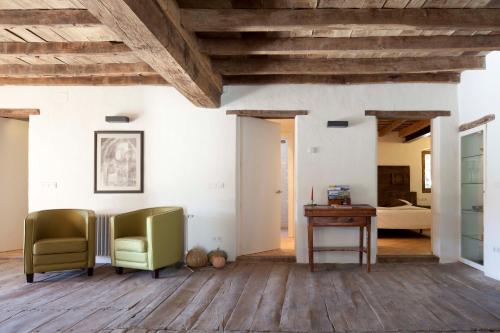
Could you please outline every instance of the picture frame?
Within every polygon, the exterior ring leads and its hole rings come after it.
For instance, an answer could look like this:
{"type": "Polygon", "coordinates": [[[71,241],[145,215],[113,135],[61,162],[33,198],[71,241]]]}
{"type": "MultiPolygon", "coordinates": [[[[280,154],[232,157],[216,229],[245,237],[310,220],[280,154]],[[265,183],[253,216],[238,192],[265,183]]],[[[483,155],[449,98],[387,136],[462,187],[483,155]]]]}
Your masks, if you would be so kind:
{"type": "Polygon", "coordinates": [[[94,131],[94,193],[144,193],[144,131],[94,131]]]}

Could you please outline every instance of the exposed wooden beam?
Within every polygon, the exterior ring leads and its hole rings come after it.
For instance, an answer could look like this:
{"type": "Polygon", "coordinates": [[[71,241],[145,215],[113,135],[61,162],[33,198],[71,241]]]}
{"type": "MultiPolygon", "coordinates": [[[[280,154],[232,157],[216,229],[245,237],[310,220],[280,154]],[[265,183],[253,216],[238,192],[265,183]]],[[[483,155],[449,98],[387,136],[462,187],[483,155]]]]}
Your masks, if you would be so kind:
{"type": "Polygon", "coordinates": [[[9,118],[23,120],[28,120],[30,115],[39,115],[41,110],[37,109],[7,109],[3,108],[1,109],[0,110],[0,117],[5,118],[9,118]]]}
{"type": "Polygon", "coordinates": [[[18,65],[14,64],[4,65],[6,64],[0,65],[0,76],[70,76],[99,75],[103,76],[116,75],[123,75],[127,74],[131,75],[146,74],[156,74],[154,70],[148,65],[143,63],[135,63],[131,64],[127,63],[111,63],[109,64],[73,65],[59,64],[33,65],[18,65]]]}
{"type": "Polygon", "coordinates": [[[430,126],[430,119],[426,119],[424,120],[420,120],[409,126],[400,130],[399,133],[399,137],[406,137],[425,128],[430,126]]]}
{"type": "Polygon", "coordinates": [[[466,131],[473,128],[483,125],[494,120],[495,120],[495,114],[490,114],[471,122],[465,123],[459,126],[459,131],[466,131]]]}
{"type": "Polygon", "coordinates": [[[460,82],[460,74],[456,73],[425,73],[421,74],[392,74],[370,75],[286,75],[231,76],[224,77],[224,84],[229,85],[251,85],[274,84],[357,84],[380,83],[456,83],[460,82]]]}
{"type": "Polygon", "coordinates": [[[374,116],[378,118],[391,119],[398,119],[419,120],[432,119],[438,117],[446,117],[451,115],[451,111],[432,110],[412,111],[414,110],[402,111],[389,111],[369,110],[365,110],[365,116],[374,116]]]}
{"type": "Polygon", "coordinates": [[[313,29],[361,29],[368,30],[375,29],[420,30],[424,29],[437,30],[456,30],[460,29],[479,30],[500,30],[500,9],[424,9],[406,8],[404,9],[304,9],[300,10],[286,9],[181,9],[183,27],[192,31],[289,31],[313,29]]]}
{"type": "Polygon", "coordinates": [[[361,59],[285,59],[281,60],[269,59],[218,59],[213,61],[215,67],[224,75],[261,75],[284,74],[334,75],[367,74],[410,73],[441,72],[453,72],[471,69],[483,69],[485,66],[484,57],[438,57],[434,58],[361,59]]]}
{"type": "Polygon", "coordinates": [[[0,42],[0,55],[22,56],[26,55],[35,56],[40,56],[47,55],[56,56],[72,54],[82,54],[80,55],[98,54],[133,53],[125,44],[117,42],[56,42],[36,43],[14,42],[0,42]]]}
{"type": "Polygon", "coordinates": [[[86,8],[120,37],[136,54],[141,59],[155,69],[157,73],[167,80],[194,104],[203,107],[220,107],[220,99],[222,92],[222,78],[212,70],[209,60],[197,50],[193,46],[191,42],[186,40],[186,33],[181,31],[180,18],[176,22],[173,18],[178,10],[175,0],[166,0],[160,8],[156,0],[115,0],[111,1],[105,0],[80,0],[86,8]]]}
{"type": "Polygon", "coordinates": [[[49,10],[31,9],[25,10],[0,10],[0,28],[6,28],[18,26],[25,26],[29,27],[44,26],[58,27],[67,26],[77,26],[100,25],[102,24],[90,13],[86,10],[80,9],[53,9],[49,10]]]}
{"type": "Polygon", "coordinates": [[[458,52],[463,51],[487,51],[500,50],[500,34],[490,36],[436,36],[422,37],[418,36],[386,37],[334,38],[254,38],[232,39],[200,39],[200,47],[203,52],[209,55],[306,55],[345,56],[347,52],[360,51],[370,52],[383,55],[390,51],[396,53],[407,52],[405,53],[424,51],[458,52]]]}
{"type": "Polygon", "coordinates": [[[302,110],[230,110],[226,111],[226,115],[235,115],[239,116],[252,117],[264,119],[293,119],[297,116],[302,115],[308,115],[308,111],[302,110]]]}
{"type": "Polygon", "coordinates": [[[378,132],[379,137],[382,137],[387,135],[394,130],[403,124],[408,120],[405,119],[396,119],[398,120],[394,120],[389,124],[380,130],[378,132]]]}
{"type": "Polygon", "coordinates": [[[0,77],[0,85],[13,85],[58,86],[62,85],[65,86],[83,86],[88,85],[95,86],[99,85],[110,86],[144,85],[167,85],[168,83],[159,75],[144,76],[136,75],[128,75],[124,76],[80,76],[58,77],[0,77]]]}

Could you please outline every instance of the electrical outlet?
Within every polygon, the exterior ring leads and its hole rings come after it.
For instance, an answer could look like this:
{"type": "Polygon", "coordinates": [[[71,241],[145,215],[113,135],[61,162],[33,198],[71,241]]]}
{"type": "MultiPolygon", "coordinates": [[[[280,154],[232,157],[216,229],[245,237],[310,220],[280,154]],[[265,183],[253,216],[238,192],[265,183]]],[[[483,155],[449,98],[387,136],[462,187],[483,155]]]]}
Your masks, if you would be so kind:
{"type": "Polygon", "coordinates": [[[493,252],[496,253],[500,254],[500,247],[495,247],[494,245],[493,250],[493,252]]]}
{"type": "Polygon", "coordinates": [[[222,237],[220,236],[215,236],[211,239],[215,242],[220,243],[222,242],[222,237]]]}

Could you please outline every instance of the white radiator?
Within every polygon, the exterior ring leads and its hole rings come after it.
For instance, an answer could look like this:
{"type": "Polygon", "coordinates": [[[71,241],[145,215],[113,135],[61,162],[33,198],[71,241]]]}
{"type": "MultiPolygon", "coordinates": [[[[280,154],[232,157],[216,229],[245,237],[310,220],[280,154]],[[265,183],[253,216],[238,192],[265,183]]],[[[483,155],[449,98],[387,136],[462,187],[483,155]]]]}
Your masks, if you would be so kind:
{"type": "Polygon", "coordinates": [[[98,214],[96,217],[96,256],[105,257],[110,257],[110,238],[109,223],[110,215],[102,214],[98,214]]]}

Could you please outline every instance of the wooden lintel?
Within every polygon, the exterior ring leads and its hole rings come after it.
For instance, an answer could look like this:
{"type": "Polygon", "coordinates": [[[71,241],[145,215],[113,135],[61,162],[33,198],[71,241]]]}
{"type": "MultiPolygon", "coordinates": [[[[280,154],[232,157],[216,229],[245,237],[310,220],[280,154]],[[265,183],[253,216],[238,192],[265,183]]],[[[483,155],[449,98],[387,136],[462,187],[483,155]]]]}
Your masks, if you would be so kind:
{"type": "Polygon", "coordinates": [[[22,56],[26,55],[35,56],[42,56],[46,55],[57,56],[71,54],[78,54],[82,55],[95,54],[100,54],[131,53],[132,51],[125,44],[118,42],[109,42],[44,42],[36,43],[14,42],[0,42],[0,55],[22,56]]]}
{"type": "Polygon", "coordinates": [[[0,85],[19,85],[52,86],[57,86],[61,85],[66,86],[84,86],[88,85],[93,86],[116,86],[139,85],[169,85],[161,76],[157,75],[139,76],[141,75],[101,76],[76,76],[72,76],[62,77],[61,76],[55,77],[46,76],[42,77],[0,77],[0,85]]]}
{"type": "Polygon", "coordinates": [[[490,114],[471,122],[465,123],[459,126],[459,131],[466,131],[473,128],[480,126],[495,120],[495,114],[490,114]]]}
{"type": "Polygon", "coordinates": [[[407,110],[409,111],[386,111],[370,110],[365,111],[365,116],[374,116],[378,118],[391,119],[400,119],[417,120],[432,119],[438,117],[446,117],[451,115],[451,111],[437,111],[431,110],[413,111],[407,110]]]}
{"type": "Polygon", "coordinates": [[[159,74],[194,104],[201,107],[219,107],[222,90],[222,80],[219,74],[212,70],[210,61],[195,48],[180,24],[180,18],[175,19],[178,12],[176,1],[168,0],[160,4],[155,0],[116,0],[112,1],[104,0],[79,0],[101,22],[106,25],[130,47],[140,59],[151,66],[159,74]]]}
{"type": "Polygon", "coordinates": [[[425,128],[430,126],[430,119],[423,119],[425,120],[420,120],[407,127],[400,130],[399,133],[399,137],[406,137],[425,128]]]}
{"type": "Polygon", "coordinates": [[[389,124],[380,130],[378,134],[380,138],[387,135],[394,130],[406,122],[406,119],[398,119],[394,120],[389,124]]]}
{"type": "Polygon", "coordinates": [[[455,30],[465,29],[474,30],[500,30],[500,9],[417,9],[413,8],[395,9],[328,9],[304,9],[300,10],[290,9],[181,9],[182,25],[192,31],[290,31],[320,29],[334,29],[391,30],[455,30]]]}
{"type": "Polygon", "coordinates": [[[363,57],[357,56],[360,52],[371,53],[382,57],[391,52],[401,55],[423,51],[442,52],[491,51],[500,49],[500,34],[490,36],[429,36],[425,37],[419,36],[374,37],[340,38],[275,38],[215,39],[200,39],[200,47],[203,52],[210,55],[309,55],[319,55],[345,57],[363,57]]]}
{"type": "Polygon", "coordinates": [[[268,59],[218,59],[213,61],[215,67],[224,75],[267,75],[283,74],[332,75],[373,74],[414,73],[441,72],[453,72],[471,69],[483,69],[485,65],[484,57],[470,57],[447,57],[413,58],[365,59],[284,59],[280,60],[268,59]]]}
{"type": "Polygon", "coordinates": [[[281,75],[258,75],[230,76],[224,77],[224,85],[252,85],[275,84],[363,84],[386,83],[460,83],[460,74],[456,73],[423,73],[413,74],[393,74],[371,75],[281,75]]]}
{"type": "Polygon", "coordinates": [[[293,119],[297,116],[304,115],[308,115],[308,111],[302,110],[230,110],[226,111],[226,115],[235,115],[239,116],[252,117],[264,119],[293,119]]]}
{"type": "Polygon", "coordinates": [[[37,109],[25,109],[3,108],[1,109],[0,110],[0,117],[5,118],[9,118],[23,120],[28,120],[30,115],[39,115],[41,110],[37,109]]]}
{"type": "Polygon", "coordinates": [[[103,25],[90,13],[84,9],[53,9],[49,10],[35,9],[18,9],[12,10],[0,10],[0,27],[5,28],[20,26],[32,27],[43,26],[59,27],[64,26],[78,26],[103,25]]]}
{"type": "Polygon", "coordinates": [[[156,72],[148,65],[144,63],[136,63],[132,64],[122,63],[111,63],[109,64],[70,65],[62,64],[28,65],[8,65],[4,64],[0,65],[0,76],[44,76],[81,76],[100,75],[104,76],[115,75],[121,75],[156,74],[156,72]]]}

